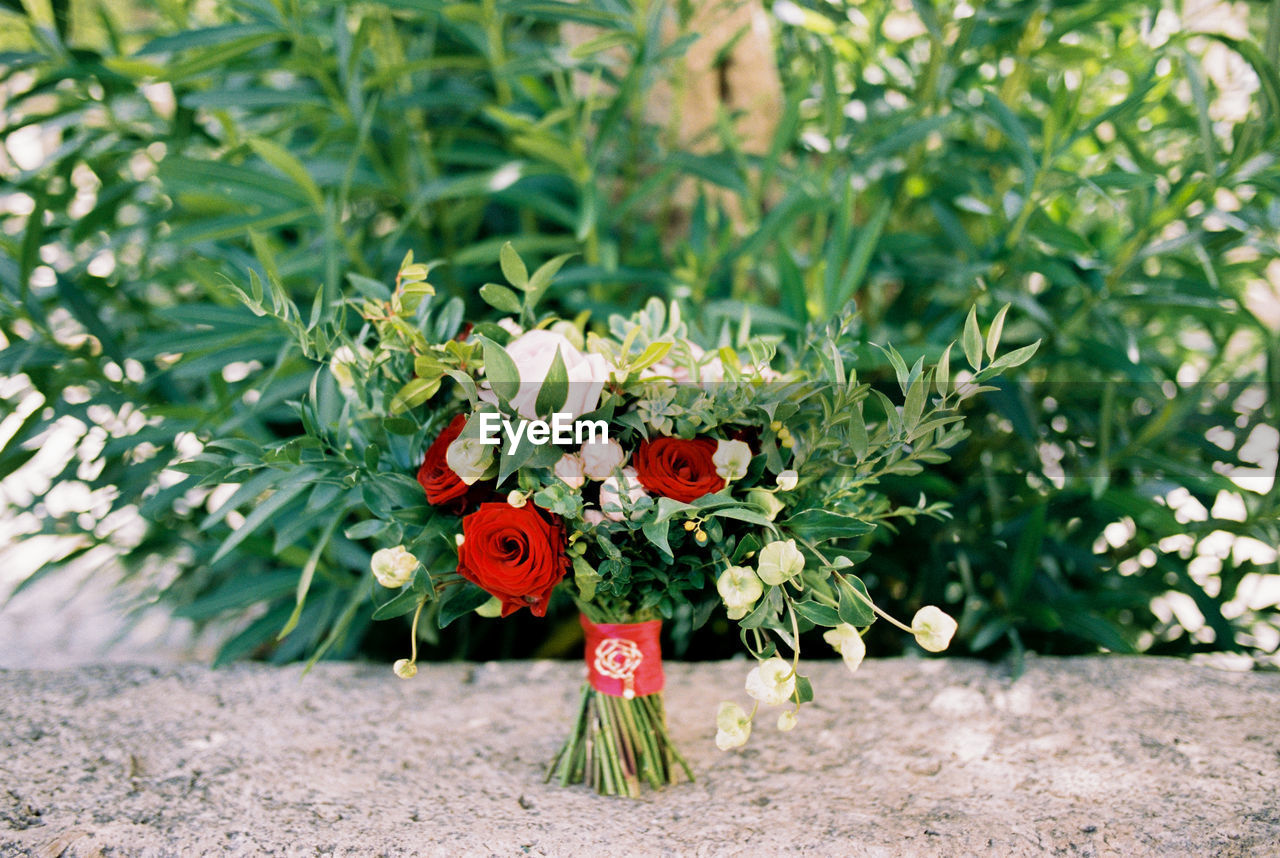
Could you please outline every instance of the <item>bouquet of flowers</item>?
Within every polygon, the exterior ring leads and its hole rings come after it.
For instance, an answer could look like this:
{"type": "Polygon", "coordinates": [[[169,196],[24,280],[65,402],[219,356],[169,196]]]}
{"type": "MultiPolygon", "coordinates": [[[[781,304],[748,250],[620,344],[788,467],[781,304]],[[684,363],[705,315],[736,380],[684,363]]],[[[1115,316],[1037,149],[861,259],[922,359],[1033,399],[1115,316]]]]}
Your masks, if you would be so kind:
{"type": "Polygon", "coordinates": [[[996,357],[1005,309],[983,334],[971,312],[961,344],[970,369],[952,375],[950,346],[934,366],[908,365],[892,346],[883,349],[897,376],[887,392],[862,381],[849,368],[853,317],[808,332],[802,350],[779,353],[780,340],[727,329],[714,350],[695,345],[677,307],[654,300],[633,317],[612,316],[603,329],[538,313],[539,303],[566,256],[531,273],[509,244],[500,256],[508,286],[487,283],[479,292],[504,318],[464,325],[461,301],[435,302],[427,266],[406,258],[392,290],[360,278],[361,295],[340,303],[363,319],[358,331],[340,315],[328,327],[306,322],[280,289],[265,291],[257,280],[243,298],[257,314],[275,314],[295,330],[308,355],[325,361],[300,409],[308,437],[296,455],[346,488],[359,488],[367,517],[347,529],[348,537],[381,540],[368,571],[378,619],[413,614],[410,653],[393,667],[402,679],[415,676],[419,623],[426,618],[442,627],[471,610],[492,618],[525,610],[542,617],[556,595],[574,601],[581,615],[588,676],[570,735],[547,773],[562,784],[586,782],[602,793],[636,796],[644,783],[657,788],[691,772],[669,737],[664,707],[660,624],[680,613],[700,625],[719,609],[740,627],[742,642],[756,662],[744,678],[752,709],[725,701],[716,716],[721,750],[745,744],[762,707],[779,707],[777,729],[790,730],[814,692],[799,663],[801,634],[816,627],[852,672],[864,657],[863,632],[878,617],[903,628],[930,652],[946,648],[957,623],[936,607],[925,607],[906,625],[882,612],[856,574],[870,531],[893,520],[946,514],[940,505],[893,506],[876,485],[887,474],[910,474],[946,459],[945,450],[965,436],[957,407],[994,375],[1031,357],[1035,345],[996,357]]]}

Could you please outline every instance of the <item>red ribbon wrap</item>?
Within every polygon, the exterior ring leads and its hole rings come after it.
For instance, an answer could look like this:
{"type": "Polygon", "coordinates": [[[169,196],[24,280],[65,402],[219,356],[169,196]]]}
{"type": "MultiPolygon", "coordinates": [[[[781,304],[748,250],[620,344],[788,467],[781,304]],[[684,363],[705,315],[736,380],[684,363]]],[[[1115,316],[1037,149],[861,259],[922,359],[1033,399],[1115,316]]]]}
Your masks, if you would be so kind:
{"type": "Polygon", "coordinates": [[[608,695],[629,698],[662,692],[665,683],[660,648],[661,620],[624,624],[595,624],[584,615],[579,616],[586,637],[585,658],[588,668],[588,679],[593,689],[608,695]]]}

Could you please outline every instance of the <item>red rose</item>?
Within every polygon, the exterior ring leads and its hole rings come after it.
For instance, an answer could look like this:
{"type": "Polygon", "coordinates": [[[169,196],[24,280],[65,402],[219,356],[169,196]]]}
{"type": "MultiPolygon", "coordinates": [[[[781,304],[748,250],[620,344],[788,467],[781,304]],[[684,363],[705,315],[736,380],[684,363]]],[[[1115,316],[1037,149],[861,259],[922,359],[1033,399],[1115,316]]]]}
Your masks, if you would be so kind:
{"type": "Polygon", "coordinates": [[[468,492],[469,486],[450,469],[446,461],[447,448],[460,434],[464,427],[467,419],[465,415],[459,414],[446,427],[426,451],[423,462],[417,474],[417,480],[425,490],[428,502],[434,505],[443,505],[462,497],[468,492]]]}
{"type": "Polygon", "coordinates": [[[564,550],[564,537],[558,518],[546,516],[530,503],[518,509],[502,502],[481,503],[478,510],[462,518],[463,541],[459,548],[458,573],[502,601],[502,617],[528,606],[535,616],[544,616],[551,591],[565,576],[570,562],[564,550]]]}
{"type": "Polygon", "coordinates": [[[717,474],[713,459],[717,446],[717,441],[703,438],[688,440],[660,436],[650,441],[642,442],[631,460],[641,483],[650,494],[668,497],[686,503],[724,488],[726,482],[717,474]]]}

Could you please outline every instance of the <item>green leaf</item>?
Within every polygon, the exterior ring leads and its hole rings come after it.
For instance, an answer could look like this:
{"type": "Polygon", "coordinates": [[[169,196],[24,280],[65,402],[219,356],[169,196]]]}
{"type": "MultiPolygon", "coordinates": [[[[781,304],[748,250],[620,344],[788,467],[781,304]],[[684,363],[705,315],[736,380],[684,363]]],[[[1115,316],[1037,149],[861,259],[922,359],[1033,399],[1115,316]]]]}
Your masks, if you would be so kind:
{"type": "Polygon", "coordinates": [[[411,587],[404,590],[388,601],[378,606],[372,614],[373,620],[383,620],[405,615],[416,610],[418,606],[423,600],[423,595],[411,587]]]}
{"type": "Polygon", "coordinates": [[[1002,333],[1003,328],[1006,315],[1010,307],[1010,304],[1005,304],[999,311],[988,330],[986,341],[986,354],[989,359],[994,359],[1002,333]]]}
{"type": "Polygon", "coordinates": [[[490,593],[469,582],[464,582],[449,589],[441,604],[437,620],[438,626],[443,629],[460,617],[473,611],[491,599],[490,593]]]}
{"type": "Polygon", "coordinates": [[[557,256],[545,263],[536,270],[528,282],[529,304],[531,308],[539,301],[550,285],[552,280],[566,262],[577,254],[573,253],[568,253],[557,256]]]}
{"type": "Polygon", "coordinates": [[[538,392],[535,403],[535,413],[541,416],[548,416],[557,412],[563,407],[569,392],[569,381],[565,364],[559,347],[557,346],[556,353],[538,392]]]}
{"type": "Polygon", "coordinates": [[[521,379],[516,365],[502,346],[482,335],[476,335],[483,348],[486,376],[492,388],[502,401],[508,402],[519,393],[521,379]]]}
{"type": "Polygon", "coordinates": [[[999,370],[1019,366],[1031,358],[1037,352],[1040,340],[1030,345],[1012,351],[994,360],[988,369],[999,370]]]}
{"type": "Polygon", "coordinates": [[[806,677],[797,674],[796,679],[794,700],[800,704],[808,703],[814,699],[814,692],[810,680],[806,677]]]}
{"type": "Polygon", "coordinates": [[[441,377],[433,378],[413,378],[398,391],[393,398],[390,407],[390,414],[397,415],[421,405],[431,398],[439,389],[441,385],[441,377]]]}
{"type": "Polygon", "coordinates": [[[516,293],[506,287],[493,283],[488,283],[479,288],[480,296],[491,306],[505,313],[518,314],[522,308],[522,304],[516,293]]]}
{"type": "Polygon", "coordinates": [[[854,517],[822,509],[808,509],[792,515],[785,523],[784,528],[809,541],[820,542],[833,539],[844,539],[858,537],[871,532],[874,528],[873,524],[854,517]]]}
{"type": "Polygon", "coordinates": [[[323,211],[325,206],[322,192],[301,161],[291,153],[275,142],[261,138],[252,138],[247,142],[257,155],[290,178],[302,189],[317,211],[323,211]]]}
{"type": "Polygon", "coordinates": [[[578,590],[579,598],[585,602],[590,602],[595,598],[597,584],[602,579],[598,572],[581,556],[573,556],[574,582],[578,590]]]}
{"type": "Polygon", "coordinates": [[[819,626],[826,627],[834,627],[843,622],[836,610],[828,606],[813,601],[793,602],[793,607],[798,615],[819,626]]]}
{"type": "Polygon", "coordinates": [[[976,306],[970,310],[966,319],[962,342],[964,352],[969,363],[975,371],[981,369],[983,344],[976,316],[976,306]]]}
{"type": "Polygon", "coordinates": [[[841,621],[860,628],[870,625],[876,617],[869,604],[870,599],[865,587],[859,579],[836,575],[835,579],[839,596],[839,606],[838,613],[841,621]]]}
{"type": "Polygon", "coordinates": [[[526,266],[511,242],[507,241],[502,245],[499,256],[500,266],[509,283],[519,289],[526,290],[529,286],[529,276],[526,266]]]}

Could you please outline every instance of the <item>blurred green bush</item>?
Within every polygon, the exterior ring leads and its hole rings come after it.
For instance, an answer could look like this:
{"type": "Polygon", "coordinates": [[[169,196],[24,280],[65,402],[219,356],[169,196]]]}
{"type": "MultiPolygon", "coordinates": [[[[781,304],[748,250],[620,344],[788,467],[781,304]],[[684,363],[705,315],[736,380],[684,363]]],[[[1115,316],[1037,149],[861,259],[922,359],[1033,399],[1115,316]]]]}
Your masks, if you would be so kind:
{"type": "MultiPolygon", "coordinates": [[[[101,558],[189,619],[231,621],[221,658],[376,652],[365,592],[353,587],[370,549],[313,513],[333,498],[276,492],[255,481],[211,490],[173,466],[211,438],[239,438],[222,452],[254,451],[300,432],[298,409],[317,368],[276,328],[237,304],[230,284],[270,273],[316,318],[337,294],[387,279],[406,252],[446,261],[432,281],[480,315],[475,287],[497,277],[497,248],[510,239],[527,258],[577,251],[552,298],[566,314],[632,309],[652,294],[681,298],[709,340],[731,321],[795,338],[855,302],[865,344],[893,341],[907,357],[937,356],[975,302],[986,315],[1013,301],[1005,338],[1011,348],[1043,337],[1038,357],[969,414],[974,433],[948,466],[890,487],[906,503],[921,493],[952,503],[954,519],[878,536],[864,576],[904,614],[927,600],[961,616],[961,644],[976,653],[1275,649],[1280,627],[1265,575],[1277,572],[1276,402],[1280,402],[1280,167],[1280,5],[1213,6],[1199,15],[1172,2],[831,3],[778,0],[770,5],[783,90],[767,152],[742,145],[749,118],[722,114],[705,138],[685,147],[653,118],[654,93],[697,36],[662,24],[691,14],[684,4],[535,0],[328,2],[128,3],[3,2],[4,167],[0,240],[2,478],[38,470],[90,490],[77,507],[5,483],[9,505],[33,531],[65,535],[69,551],[27,582],[85,556],[101,558]],[[295,631],[277,643],[302,567],[315,568],[311,597],[295,631]],[[55,430],[74,438],[74,456],[44,465],[39,454],[55,430]],[[565,41],[568,24],[589,26],[588,40],[565,41]]],[[[477,657],[567,651],[574,626],[521,621],[500,631],[460,622],[432,652],[477,657]]],[[[713,636],[675,628],[674,650],[692,657],[720,653],[713,636]]],[[[851,354],[864,374],[891,373],[878,350],[861,344],[851,354]]],[[[893,652],[902,641],[883,628],[872,651],[893,652]]]]}

